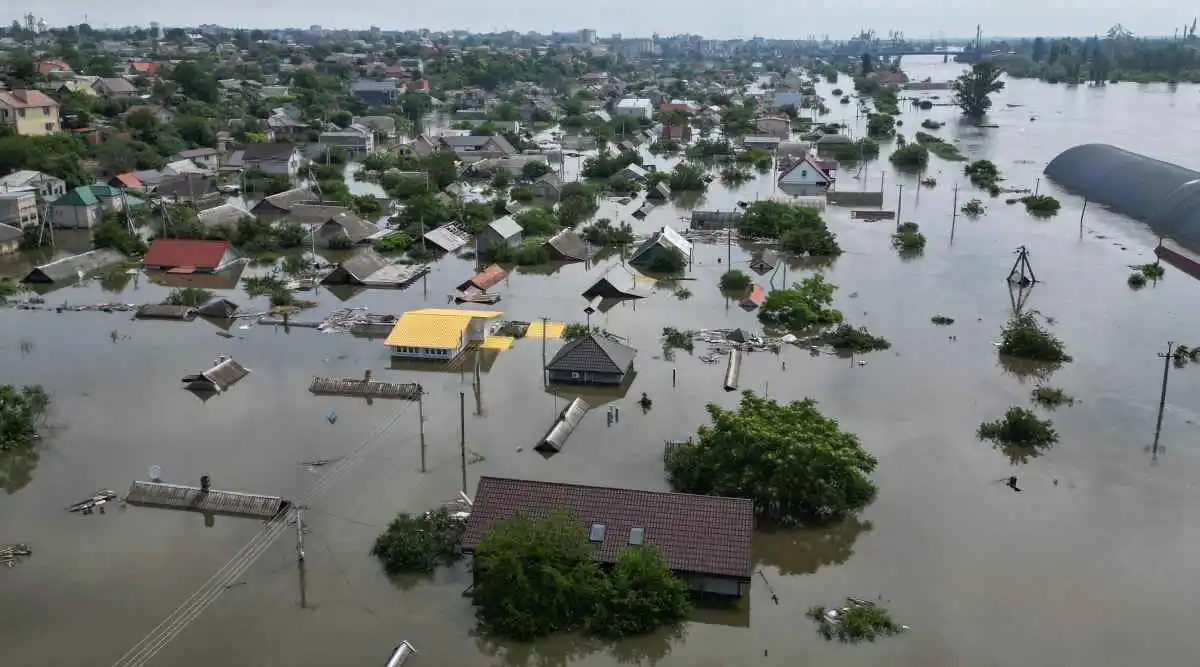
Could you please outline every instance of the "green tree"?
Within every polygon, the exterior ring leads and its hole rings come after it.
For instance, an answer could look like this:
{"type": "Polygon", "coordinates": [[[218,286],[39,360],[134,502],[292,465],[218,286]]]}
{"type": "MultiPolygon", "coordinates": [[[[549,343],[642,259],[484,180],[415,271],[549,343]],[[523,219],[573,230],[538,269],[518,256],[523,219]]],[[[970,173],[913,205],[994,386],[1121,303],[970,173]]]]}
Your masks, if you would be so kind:
{"type": "Polygon", "coordinates": [[[337,111],[330,117],[330,121],[335,125],[343,129],[349,127],[353,119],[353,115],[348,111],[337,111]]]}
{"type": "Polygon", "coordinates": [[[37,437],[37,431],[44,417],[50,401],[47,393],[39,386],[26,386],[19,389],[11,385],[2,385],[0,389],[0,451],[10,451],[28,447],[37,437]]]}
{"type": "Polygon", "coordinates": [[[622,551],[602,587],[601,602],[587,622],[588,629],[602,636],[615,638],[647,633],[667,624],[682,620],[691,608],[688,585],[672,573],[662,555],[652,547],[631,547],[622,551]]]}
{"type": "Polygon", "coordinates": [[[755,202],[748,206],[738,222],[738,233],[745,238],[780,239],[783,247],[790,252],[812,255],[835,256],[842,252],[834,234],[828,230],[826,223],[815,209],[767,200],[755,202]]]}
{"type": "Polygon", "coordinates": [[[545,163],[536,161],[528,161],[522,167],[522,177],[528,181],[532,181],[537,179],[551,171],[550,167],[545,163]]]}
{"type": "Polygon", "coordinates": [[[751,278],[745,273],[739,270],[731,269],[722,275],[719,282],[720,289],[728,291],[738,291],[747,289],[752,283],[751,278]]]}
{"type": "Polygon", "coordinates": [[[991,94],[1002,91],[1006,84],[1000,80],[1002,72],[992,61],[984,60],[973,65],[970,71],[964,73],[952,83],[953,101],[967,117],[979,118],[986,114],[992,103],[990,98],[991,94]]]}
{"type": "Polygon", "coordinates": [[[391,575],[417,572],[430,573],[439,565],[451,563],[458,557],[461,537],[465,524],[460,518],[453,516],[445,507],[436,511],[421,515],[400,514],[389,525],[383,534],[378,536],[370,552],[381,560],[387,573],[391,575]]]}
{"type": "Polygon", "coordinates": [[[830,308],[837,285],[826,281],[823,275],[815,274],[806,278],[791,288],[773,290],[768,294],[759,311],[759,319],[765,324],[781,327],[792,330],[798,330],[810,327],[837,324],[843,321],[843,314],[838,310],[830,308]]]}
{"type": "Polygon", "coordinates": [[[894,135],[895,131],[895,119],[892,115],[880,113],[868,114],[867,131],[868,136],[875,138],[886,138],[894,135]]]}
{"type": "Polygon", "coordinates": [[[470,593],[482,626],[491,633],[518,640],[529,640],[566,630],[585,629],[602,636],[615,637],[644,633],[681,620],[689,609],[690,601],[687,586],[671,573],[661,555],[650,546],[630,546],[620,553],[612,569],[606,572],[593,559],[593,551],[581,522],[564,512],[556,512],[543,519],[533,520],[520,516],[496,523],[477,547],[474,556],[475,583],[470,593]]]}
{"type": "Polygon", "coordinates": [[[521,225],[524,235],[528,237],[554,235],[559,229],[559,222],[551,212],[541,208],[530,208],[519,213],[515,219],[521,225]]]}
{"type": "Polygon", "coordinates": [[[199,101],[214,104],[219,100],[217,79],[214,73],[196,61],[183,61],[173,67],[169,74],[170,79],[179,85],[180,89],[185,95],[199,101]]]}
{"type": "Polygon", "coordinates": [[[712,424],[699,427],[695,441],[673,447],[665,459],[671,486],[678,491],[753,499],[758,515],[785,522],[838,519],[856,512],[874,500],[877,490],[870,477],[878,463],[854,434],[842,431],[836,420],[823,416],[812,399],[781,404],[745,391],[738,410],[727,410],[711,403],[707,407],[712,424]]]}

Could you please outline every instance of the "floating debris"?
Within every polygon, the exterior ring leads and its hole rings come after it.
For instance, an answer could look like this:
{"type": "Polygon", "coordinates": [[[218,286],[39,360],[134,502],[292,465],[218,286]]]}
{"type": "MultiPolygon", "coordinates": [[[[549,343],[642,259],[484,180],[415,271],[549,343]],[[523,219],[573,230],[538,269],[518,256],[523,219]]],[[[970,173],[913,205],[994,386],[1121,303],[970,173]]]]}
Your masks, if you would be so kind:
{"type": "Polygon", "coordinates": [[[0,545],[0,564],[12,568],[19,563],[21,558],[32,555],[32,550],[25,544],[0,545]]]}
{"type": "Polygon", "coordinates": [[[89,498],[72,505],[65,509],[69,512],[80,512],[84,514],[90,514],[94,509],[102,507],[105,504],[118,498],[117,492],[110,489],[106,489],[97,491],[89,498]]]}
{"type": "Polygon", "coordinates": [[[307,467],[312,468],[325,466],[342,460],[345,457],[339,457],[332,459],[318,459],[309,461],[301,462],[301,465],[307,467]]]}
{"type": "Polygon", "coordinates": [[[895,623],[885,609],[876,603],[847,596],[845,605],[839,609],[829,609],[819,606],[812,607],[806,615],[816,623],[818,633],[828,640],[837,639],[844,643],[857,643],[863,641],[873,641],[879,637],[894,635],[907,631],[910,627],[895,623]]]}
{"type": "Polygon", "coordinates": [[[327,420],[330,424],[334,424],[337,420],[338,417],[335,411],[331,410],[327,416],[327,420]]]}

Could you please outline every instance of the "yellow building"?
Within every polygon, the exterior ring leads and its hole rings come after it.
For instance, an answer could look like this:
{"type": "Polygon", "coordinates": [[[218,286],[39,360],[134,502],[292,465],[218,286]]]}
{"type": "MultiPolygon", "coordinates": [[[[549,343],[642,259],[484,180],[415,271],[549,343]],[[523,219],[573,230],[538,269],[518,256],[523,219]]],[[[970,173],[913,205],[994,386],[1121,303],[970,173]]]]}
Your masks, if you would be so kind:
{"type": "Polygon", "coordinates": [[[488,322],[502,315],[500,311],[429,308],[405,312],[401,315],[385,342],[391,351],[392,356],[398,358],[449,361],[458,356],[471,344],[484,344],[488,337],[488,322]]]}
{"type": "Polygon", "coordinates": [[[61,132],[59,105],[53,98],[38,90],[12,90],[10,91],[0,91],[0,123],[12,127],[16,133],[25,136],[38,136],[61,132]]]}

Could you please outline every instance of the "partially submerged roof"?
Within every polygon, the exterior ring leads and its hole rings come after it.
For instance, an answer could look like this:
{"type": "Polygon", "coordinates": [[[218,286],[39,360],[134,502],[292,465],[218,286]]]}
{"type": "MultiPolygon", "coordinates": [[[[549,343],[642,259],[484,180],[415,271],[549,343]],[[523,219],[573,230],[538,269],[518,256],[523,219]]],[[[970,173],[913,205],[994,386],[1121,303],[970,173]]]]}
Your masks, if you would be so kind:
{"type": "Polygon", "coordinates": [[[428,232],[424,235],[424,239],[440,248],[446,252],[453,252],[461,248],[467,244],[469,240],[455,221],[443,225],[428,232]]]}
{"type": "Polygon", "coordinates": [[[498,311],[467,310],[430,308],[405,312],[400,316],[386,340],[386,345],[427,348],[452,349],[459,347],[462,341],[462,335],[472,320],[478,318],[493,319],[504,314],[498,311]]]}
{"type": "Polygon", "coordinates": [[[1200,172],[1106,144],[1084,144],[1068,149],[1054,158],[1045,168],[1044,173],[1058,184],[1093,203],[1101,204],[1149,226],[1154,233],[1172,239],[1193,252],[1200,252],[1200,172]]]}
{"type": "Polygon", "coordinates": [[[754,524],[754,508],[750,499],[741,499],[484,476],[480,479],[462,541],[463,551],[473,552],[496,522],[520,515],[539,520],[557,511],[565,511],[590,532],[601,533],[592,557],[599,562],[611,563],[638,537],[661,552],[669,568],[674,571],[750,580],[753,566],[751,543],[754,524]],[[590,531],[591,526],[601,526],[599,531],[590,531]]]}
{"type": "Polygon", "coordinates": [[[599,296],[608,299],[639,299],[648,296],[647,291],[638,284],[637,276],[623,266],[617,265],[608,270],[581,294],[589,300],[599,296]]]}
{"type": "Polygon", "coordinates": [[[37,267],[32,270],[20,281],[24,283],[46,284],[64,282],[82,277],[94,272],[103,267],[123,261],[124,257],[120,252],[110,249],[99,249],[59,259],[37,267]]]}
{"type": "Polygon", "coordinates": [[[216,269],[220,267],[226,254],[230,249],[230,241],[220,240],[178,239],[160,238],[152,241],[143,259],[143,265],[150,267],[191,267],[201,269],[216,269]]]}
{"type": "Polygon", "coordinates": [[[505,216],[490,223],[487,227],[502,239],[510,239],[521,234],[523,230],[520,224],[511,216],[505,216]]]}
{"type": "Polygon", "coordinates": [[[630,257],[628,261],[632,264],[654,247],[664,247],[681,253],[685,260],[691,256],[692,250],[692,244],[672,228],[665,226],[644,242],[637,249],[630,257]]]}
{"type": "Polygon", "coordinates": [[[500,265],[492,264],[481,272],[462,284],[458,286],[459,291],[474,287],[478,289],[484,291],[500,282],[506,277],[507,273],[500,265]]]}
{"type": "Polygon", "coordinates": [[[585,261],[589,257],[586,242],[576,232],[569,230],[564,230],[547,240],[545,244],[555,258],[560,260],[575,261],[585,261]]]}
{"type": "Polygon", "coordinates": [[[331,277],[335,273],[344,272],[349,277],[360,283],[372,275],[390,264],[389,260],[370,248],[365,247],[357,250],[349,257],[340,262],[335,272],[330,274],[331,277]]]}
{"type": "Polygon", "coordinates": [[[23,230],[7,224],[0,224],[0,244],[11,243],[20,239],[23,238],[24,234],[23,230]]]}
{"type": "Polygon", "coordinates": [[[268,196],[256,205],[252,210],[257,213],[263,210],[277,210],[285,212],[289,212],[298,205],[316,200],[316,196],[308,187],[298,187],[268,196]]]}
{"type": "Polygon", "coordinates": [[[635,349],[612,340],[602,335],[594,333],[579,339],[569,342],[558,351],[547,365],[547,369],[567,372],[626,373],[638,353],[635,349]]]}
{"type": "Polygon", "coordinates": [[[242,218],[255,218],[249,211],[235,204],[226,203],[199,212],[197,216],[200,223],[207,228],[215,228],[222,227],[233,228],[242,218]]]}

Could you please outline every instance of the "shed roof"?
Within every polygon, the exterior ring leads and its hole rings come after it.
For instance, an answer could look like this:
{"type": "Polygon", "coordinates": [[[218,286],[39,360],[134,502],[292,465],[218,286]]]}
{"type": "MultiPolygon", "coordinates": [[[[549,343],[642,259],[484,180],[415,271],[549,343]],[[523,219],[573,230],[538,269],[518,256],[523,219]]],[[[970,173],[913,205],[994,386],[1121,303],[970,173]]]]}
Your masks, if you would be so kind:
{"type": "Polygon", "coordinates": [[[1106,144],[1083,144],[1066,150],[1054,158],[1043,172],[1064,188],[1147,225],[1158,235],[1171,238],[1194,253],[1200,251],[1200,172],[1106,144]]]}
{"type": "Polygon", "coordinates": [[[642,243],[630,257],[628,262],[633,263],[653,247],[660,246],[677,251],[683,255],[685,259],[691,256],[692,244],[672,228],[666,226],[642,243]]]}
{"type": "Polygon", "coordinates": [[[143,266],[166,267],[191,267],[205,269],[215,269],[221,266],[223,258],[230,248],[230,242],[223,240],[176,239],[161,238],[153,240],[143,259],[143,266]]]}
{"type": "Polygon", "coordinates": [[[485,291],[489,288],[497,284],[505,278],[507,274],[506,270],[497,264],[492,264],[469,280],[458,286],[458,290],[463,290],[473,287],[485,291]]]}
{"type": "Polygon", "coordinates": [[[621,373],[627,372],[638,352],[633,348],[614,341],[604,336],[593,333],[579,339],[569,342],[559,349],[546,367],[550,370],[573,372],[621,373]]]}
{"type": "Polygon", "coordinates": [[[447,252],[453,252],[464,246],[468,243],[468,239],[462,235],[461,230],[456,222],[451,222],[429,231],[424,236],[425,239],[447,252]]]}
{"type": "Polygon", "coordinates": [[[365,247],[358,250],[352,255],[339,263],[338,267],[350,276],[360,282],[366,279],[376,272],[390,264],[388,260],[371,248],[365,247]]]}
{"type": "Polygon", "coordinates": [[[200,223],[206,227],[233,227],[243,218],[255,218],[249,211],[234,204],[226,203],[199,212],[197,216],[200,223]]]}
{"type": "Polygon", "coordinates": [[[511,216],[505,216],[490,223],[487,227],[501,238],[506,240],[512,238],[521,234],[523,230],[520,224],[511,216]]]}
{"type": "Polygon", "coordinates": [[[582,261],[588,258],[587,245],[579,234],[570,230],[563,230],[546,241],[546,244],[557,259],[582,261]]]}
{"type": "Polygon", "coordinates": [[[463,550],[472,553],[496,522],[521,515],[531,518],[543,518],[555,511],[564,511],[586,526],[598,524],[605,526],[603,539],[592,554],[598,562],[612,563],[629,544],[630,533],[633,528],[643,528],[644,543],[660,550],[668,566],[675,571],[727,577],[749,582],[753,565],[751,544],[755,512],[751,500],[741,499],[484,476],[480,480],[462,541],[463,550]]]}

